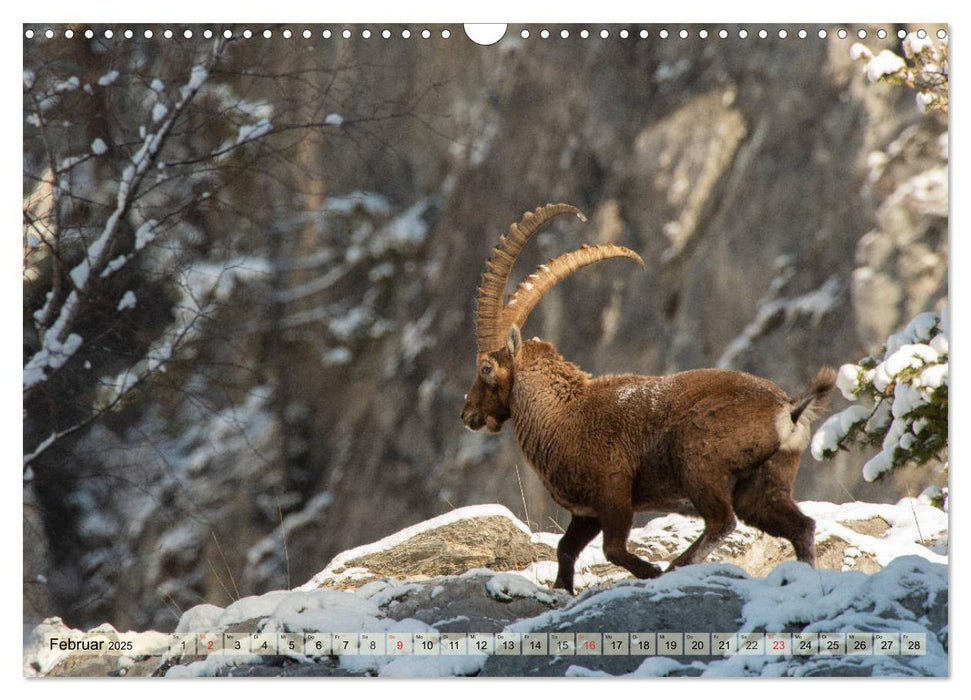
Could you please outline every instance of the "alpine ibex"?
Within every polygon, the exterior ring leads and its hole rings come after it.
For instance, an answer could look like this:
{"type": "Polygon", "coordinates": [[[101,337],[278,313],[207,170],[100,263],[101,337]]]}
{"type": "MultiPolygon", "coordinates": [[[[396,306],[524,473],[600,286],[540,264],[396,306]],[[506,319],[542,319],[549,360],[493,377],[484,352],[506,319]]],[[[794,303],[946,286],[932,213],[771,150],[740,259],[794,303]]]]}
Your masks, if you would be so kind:
{"type": "Polygon", "coordinates": [[[669,569],[702,561],[736,526],[736,516],[769,534],[790,539],[799,560],[814,565],[814,520],[801,513],[791,494],[802,450],[808,445],[810,420],[818,413],[835,382],[835,371],[823,367],[805,392],[793,399],[772,382],[738,371],[711,369],[690,370],[667,376],[611,375],[594,378],[563,358],[551,344],[537,339],[522,341],[520,329],[535,305],[555,284],[579,268],[607,258],[626,257],[644,266],[642,259],[630,249],[613,245],[586,246],[548,261],[527,277],[503,305],[508,276],[521,249],[541,225],[559,214],[572,213],[585,220],[580,210],[568,204],[549,204],[523,216],[500,241],[483,272],[478,293],[475,323],[477,339],[476,375],[460,416],[471,431],[486,427],[495,434],[510,417],[523,452],[555,500],[573,516],[558,546],[558,572],[555,586],[573,592],[575,558],[601,530],[605,557],[640,578],[658,577],[662,570],[628,551],[627,542],[635,511],[697,512],[704,520],[703,535],[671,563],[669,569]]]}

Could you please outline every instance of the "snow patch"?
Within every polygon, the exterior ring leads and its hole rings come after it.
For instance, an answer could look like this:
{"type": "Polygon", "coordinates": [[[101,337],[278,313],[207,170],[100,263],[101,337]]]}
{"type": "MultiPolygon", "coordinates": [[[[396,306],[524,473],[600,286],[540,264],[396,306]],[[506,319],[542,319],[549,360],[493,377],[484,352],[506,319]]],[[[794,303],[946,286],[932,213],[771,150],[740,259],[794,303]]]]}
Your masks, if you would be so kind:
{"type": "Polygon", "coordinates": [[[927,49],[935,52],[935,47],[929,36],[921,38],[915,31],[907,34],[903,41],[904,50],[912,56],[918,54],[927,49]]]}
{"type": "Polygon", "coordinates": [[[149,219],[136,229],[135,234],[135,249],[140,250],[153,241],[155,237],[155,229],[158,223],[156,219],[149,219]]]}
{"type": "Polygon", "coordinates": [[[23,368],[23,379],[24,391],[47,379],[47,370],[56,370],[65,364],[83,343],[83,338],[75,333],[70,333],[63,343],[58,342],[54,336],[49,337],[50,331],[45,336],[45,346],[33,356],[23,368]]]}
{"type": "Polygon", "coordinates": [[[368,243],[368,252],[375,258],[382,257],[391,251],[406,252],[413,250],[422,244],[428,236],[429,228],[426,219],[426,214],[431,205],[431,201],[426,199],[416,203],[394,218],[384,227],[373,234],[368,243]]]}
{"type": "Polygon", "coordinates": [[[869,60],[865,68],[866,75],[871,82],[876,81],[885,76],[896,73],[906,68],[906,63],[901,57],[888,50],[884,50],[869,60]]]}
{"type": "Polygon", "coordinates": [[[156,102],[153,107],[151,114],[153,122],[158,122],[165,118],[168,113],[168,109],[166,105],[161,102],[156,102]]]}
{"type": "Polygon", "coordinates": [[[346,347],[341,346],[332,349],[323,354],[321,361],[325,366],[338,366],[345,365],[351,362],[353,358],[352,352],[346,347]]]}
{"type": "Polygon", "coordinates": [[[822,460],[838,451],[840,441],[856,426],[860,425],[870,417],[871,410],[863,406],[858,405],[850,407],[844,411],[829,417],[814,434],[811,441],[811,454],[818,460],[822,460]]]}
{"type": "Polygon", "coordinates": [[[116,308],[119,312],[129,308],[134,308],[136,304],[136,295],[130,289],[124,293],[116,308]]]}
{"type": "Polygon", "coordinates": [[[501,602],[508,602],[516,598],[533,598],[545,604],[553,605],[557,602],[553,596],[539,589],[537,585],[518,574],[502,573],[494,576],[486,582],[486,589],[490,597],[501,602]]]}
{"type": "Polygon", "coordinates": [[[856,365],[850,364],[845,364],[840,367],[837,375],[836,386],[847,400],[854,400],[861,387],[861,368],[856,365]]]}
{"type": "Polygon", "coordinates": [[[272,125],[269,119],[264,118],[253,124],[245,124],[240,126],[235,144],[238,145],[255,140],[269,133],[272,129],[272,125]]]}
{"type": "Polygon", "coordinates": [[[55,93],[70,92],[78,89],[81,85],[79,78],[75,76],[72,76],[64,81],[62,81],[55,85],[54,90],[55,93]]]}
{"type": "Polygon", "coordinates": [[[114,83],[121,74],[116,70],[112,70],[107,73],[101,76],[97,81],[98,85],[103,86],[108,86],[114,83]]]}
{"type": "Polygon", "coordinates": [[[189,90],[198,90],[208,77],[208,72],[202,65],[195,65],[191,70],[190,75],[190,79],[186,86],[189,90]]]}

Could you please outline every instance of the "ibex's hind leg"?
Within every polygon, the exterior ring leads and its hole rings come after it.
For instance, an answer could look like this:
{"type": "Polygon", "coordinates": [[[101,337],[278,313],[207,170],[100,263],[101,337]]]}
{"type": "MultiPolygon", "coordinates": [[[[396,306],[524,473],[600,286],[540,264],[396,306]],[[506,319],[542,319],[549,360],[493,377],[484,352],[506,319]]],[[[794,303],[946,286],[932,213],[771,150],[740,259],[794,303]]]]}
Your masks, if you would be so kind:
{"type": "Polygon", "coordinates": [[[661,569],[657,566],[641,559],[627,549],[627,542],[633,519],[633,510],[630,502],[623,504],[612,503],[601,509],[600,523],[603,529],[603,551],[608,561],[629,571],[637,578],[655,578],[661,574],[661,569]]]}
{"type": "MultiPolygon", "coordinates": [[[[689,498],[705,522],[705,527],[701,536],[686,550],[672,562],[668,570],[701,562],[735,529],[737,523],[731,503],[728,499],[729,490],[726,483],[714,484],[700,481],[689,488],[689,498]]],[[[711,479],[710,472],[704,476],[711,479]]]]}
{"type": "Polygon", "coordinates": [[[786,538],[792,543],[798,560],[815,566],[815,521],[801,512],[792,497],[792,486],[799,463],[799,453],[779,451],[749,476],[736,484],[733,499],[736,512],[743,521],[773,536],[786,538]]]}
{"type": "Polygon", "coordinates": [[[601,529],[600,523],[597,518],[574,515],[566,531],[560,540],[557,548],[558,572],[554,588],[562,588],[573,594],[573,588],[576,559],[585,547],[594,539],[601,529]]]}

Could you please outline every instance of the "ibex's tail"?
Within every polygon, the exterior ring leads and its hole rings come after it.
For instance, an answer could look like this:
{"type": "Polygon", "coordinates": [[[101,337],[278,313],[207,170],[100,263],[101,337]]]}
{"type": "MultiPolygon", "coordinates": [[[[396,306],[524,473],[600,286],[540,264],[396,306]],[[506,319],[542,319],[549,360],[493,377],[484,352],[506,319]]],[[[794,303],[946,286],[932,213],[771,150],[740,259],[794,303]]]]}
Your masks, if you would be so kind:
{"type": "Polygon", "coordinates": [[[808,445],[810,437],[810,423],[823,410],[828,395],[835,386],[836,372],[832,367],[824,367],[818,372],[816,377],[804,393],[792,400],[792,408],[787,412],[778,413],[776,425],[780,441],[780,449],[787,451],[800,452],[808,445]]]}
{"type": "Polygon", "coordinates": [[[808,389],[793,402],[793,407],[790,413],[791,420],[795,424],[801,423],[807,425],[814,419],[825,406],[828,395],[835,386],[836,378],[836,371],[830,367],[822,367],[808,389]]]}

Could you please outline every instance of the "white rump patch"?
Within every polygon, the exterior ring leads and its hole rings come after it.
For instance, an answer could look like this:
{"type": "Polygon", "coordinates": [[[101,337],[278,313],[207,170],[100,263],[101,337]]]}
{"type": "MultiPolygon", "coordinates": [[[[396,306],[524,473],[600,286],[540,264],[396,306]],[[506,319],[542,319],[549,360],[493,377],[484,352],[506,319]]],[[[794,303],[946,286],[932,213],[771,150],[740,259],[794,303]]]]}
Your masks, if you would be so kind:
{"type": "Polygon", "coordinates": [[[780,442],[780,450],[792,452],[801,452],[809,445],[810,437],[809,421],[800,420],[806,415],[805,411],[798,422],[794,424],[791,419],[791,407],[787,405],[777,414],[775,425],[780,442]]]}

